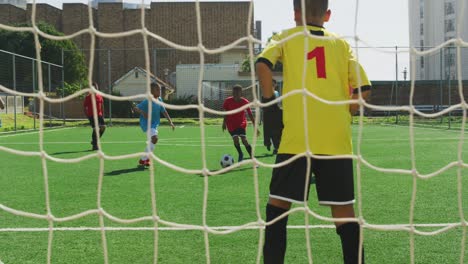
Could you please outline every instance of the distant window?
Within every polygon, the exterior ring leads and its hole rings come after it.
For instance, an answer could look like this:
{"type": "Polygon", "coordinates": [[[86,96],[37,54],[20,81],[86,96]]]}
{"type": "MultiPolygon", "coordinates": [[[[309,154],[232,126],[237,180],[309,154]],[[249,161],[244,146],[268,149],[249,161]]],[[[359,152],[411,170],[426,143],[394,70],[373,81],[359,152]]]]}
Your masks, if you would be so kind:
{"type": "Polygon", "coordinates": [[[139,76],[139,72],[137,71],[135,71],[135,78],[138,78],[139,76]]]}
{"type": "Polygon", "coordinates": [[[424,59],[422,56],[420,59],[420,68],[424,68],[424,59]]]}
{"type": "Polygon", "coordinates": [[[446,32],[450,32],[455,31],[455,24],[453,19],[449,19],[445,20],[445,30],[446,32]]]}
{"type": "Polygon", "coordinates": [[[420,8],[420,18],[423,19],[424,17],[424,12],[423,8],[420,8]]]}
{"type": "Polygon", "coordinates": [[[420,35],[424,35],[424,24],[420,24],[420,35]]]}
{"type": "Polygon", "coordinates": [[[455,54],[451,53],[447,53],[445,56],[445,67],[449,69],[451,69],[449,68],[455,66],[455,54]]]}
{"type": "Polygon", "coordinates": [[[454,14],[455,12],[454,6],[453,2],[449,2],[445,3],[445,15],[447,15],[454,14]]]}

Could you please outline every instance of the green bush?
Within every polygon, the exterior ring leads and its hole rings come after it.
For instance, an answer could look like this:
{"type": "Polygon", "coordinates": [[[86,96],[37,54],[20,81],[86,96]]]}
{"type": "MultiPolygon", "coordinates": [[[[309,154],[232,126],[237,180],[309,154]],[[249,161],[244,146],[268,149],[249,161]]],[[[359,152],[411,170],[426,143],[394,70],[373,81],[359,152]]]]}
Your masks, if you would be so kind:
{"type": "MultiPolygon", "coordinates": [[[[173,110],[167,109],[170,116],[172,117],[193,118],[197,118],[199,117],[199,113],[197,109],[191,108],[193,109],[179,110],[173,110]]],[[[198,104],[197,98],[194,96],[183,96],[185,97],[182,97],[171,99],[164,102],[170,104],[175,105],[181,105],[198,104]]]]}
{"type": "MultiPolygon", "coordinates": [[[[104,102],[105,110],[109,114],[111,110],[112,112],[112,118],[127,118],[136,117],[137,115],[133,113],[132,112],[133,103],[130,101],[111,101],[107,98],[104,98],[104,102]]],[[[121,93],[117,91],[113,91],[111,95],[117,96],[121,96],[121,93]]]]}
{"type": "MultiPolygon", "coordinates": [[[[82,88],[78,83],[74,83],[70,84],[71,83],[64,82],[64,87],[58,87],[56,88],[56,92],[57,96],[61,96],[65,97],[73,94],[76,92],[80,91],[82,88]]],[[[87,95],[82,95],[85,96],[87,95]]]]}

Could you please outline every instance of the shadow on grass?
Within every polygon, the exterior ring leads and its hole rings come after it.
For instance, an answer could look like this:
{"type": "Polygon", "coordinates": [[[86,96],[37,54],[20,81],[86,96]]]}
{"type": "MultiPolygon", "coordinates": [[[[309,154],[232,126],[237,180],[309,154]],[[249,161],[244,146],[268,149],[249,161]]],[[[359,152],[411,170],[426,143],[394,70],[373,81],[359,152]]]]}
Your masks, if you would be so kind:
{"type": "Polygon", "coordinates": [[[127,174],[136,172],[140,172],[145,170],[145,168],[136,167],[134,168],[124,169],[111,171],[111,172],[104,173],[104,176],[118,176],[123,174],[127,174]]]}
{"type": "Polygon", "coordinates": [[[94,152],[94,150],[88,149],[90,150],[86,150],[72,151],[67,151],[59,152],[49,153],[49,155],[55,155],[70,154],[82,153],[89,152],[94,152]]]}
{"type": "MultiPolygon", "coordinates": [[[[215,175],[210,175],[206,177],[212,177],[218,176],[225,175],[226,175],[237,172],[249,170],[253,170],[253,167],[251,166],[247,166],[249,167],[242,167],[230,170],[224,173],[215,175]]],[[[198,174],[199,177],[205,177],[203,174],[198,174]]],[[[212,171],[217,171],[217,169],[213,169],[215,170],[209,170],[212,171]]]]}
{"type": "Polygon", "coordinates": [[[256,158],[263,158],[276,156],[276,154],[271,153],[268,153],[260,155],[255,155],[256,158]]]}

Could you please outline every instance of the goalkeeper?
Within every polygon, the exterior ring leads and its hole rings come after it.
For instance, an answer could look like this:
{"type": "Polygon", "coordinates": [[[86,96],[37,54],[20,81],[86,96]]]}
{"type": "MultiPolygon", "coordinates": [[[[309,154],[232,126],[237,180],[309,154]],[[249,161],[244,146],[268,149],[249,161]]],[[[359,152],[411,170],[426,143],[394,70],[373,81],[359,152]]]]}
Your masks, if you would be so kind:
{"type": "MultiPolygon", "coordinates": [[[[337,36],[324,28],[323,24],[329,20],[331,12],[328,8],[328,0],[305,0],[305,26],[302,21],[301,0],[294,0],[294,16],[296,27],[285,30],[273,36],[272,40],[259,56],[256,63],[256,69],[261,85],[264,103],[274,99],[272,85],[272,67],[279,61],[283,62],[284,85],[283,94],[297,90],[302,90],[304,85],[308,91],[325,100],[333,102],[349,100],[349,86],[354,87],[352,97],[357,99],[360,90],[364,99],[368,98],[371,87],[366,74],[356,59],[349,44],[343,39],[324,39],[319,36],[332,37],[337,36]],[[304,26],[313,36],[298,35],[284,42],[290,35],[304,32],[304,26]]],[[[275,163],[280,163],[310,150],[314,155],[325,156],[348,155],[352,154],[351,117],[358,109],[359,105],[328,104],[307,96],[305,108],[303,103],[305,94],[299,93],[282,99],[284,128],[279,151],[275,163]],[[305,120],[304,111],[308,114],[305,120]]],[[[354,203],[353,162],[351,158],[336,158],[328,159],[310,158],[311,170],[315,176],[317,196],[320,205],[330,206],[332,218],[355,218],[354,203]]],[[[309,185],[305,185],[307,178],[308,157],[302,157],[273,170],[270,186],[269,200],[266,209],[266,220],[270,222],[288,211],[292,203],[304,205],[307,201],[309,185]]],[[[264,263],[283,263],[286,250],[287,228],[287,216],[267,226],[265,232],[264,263]]],[[[360,226],[357,222],[336,220],[335,224],[337,233],[341,240],[344,263],[349,264],[359,263],[360,226]]],[[[364,263],[364,252],[361,251],[362,263],[364,263]]]]}
{"type": "MultiPolygon", "coordinates": [[[[168,113],[164,107],[160,104],[156,103],[150,99],[145,99],[139,104],[134,107],[134,111],[140,114],[140,126],[143,132],[147,133],[147,129],[150,129],[150,134],[151,140],[150,145],[146,147],[145,152],[148,153],[153,153],[155,146],[158,141],[158,127],[160,123],[160,117],[162,113],[167,119],[173,131],[175,127],[168,113]],[[151,112],[149,112],[149,104],[150,100],[152,104],[151,107],[151,112]],[[148,120],[151,115],[151,124],[148,124],[148,120]]],[[[151,82],[151,93],[156,100],[163,102],[160,96],[161,92],[161,87],[155,82],[151,82]]],[[[147,154],[141,157],[139,161],[139,166],[149,166],[150,162],[149,155],[147,154]]]]}

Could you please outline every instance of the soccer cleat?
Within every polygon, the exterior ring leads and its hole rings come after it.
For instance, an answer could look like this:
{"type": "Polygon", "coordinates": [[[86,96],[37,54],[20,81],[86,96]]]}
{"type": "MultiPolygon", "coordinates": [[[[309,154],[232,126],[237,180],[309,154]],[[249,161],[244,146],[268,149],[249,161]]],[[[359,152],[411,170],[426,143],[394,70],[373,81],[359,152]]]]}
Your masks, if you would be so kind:
{"type": "Polygon", "coordinates": [[[271,146],[269,144],[267,147],[266,145],[267,151],[269,151],[271,150],[271,146]]]}
{"type": "Polygon", "coordinates": [[[92,150],[99,150],[99,147],[97,145],[93,145],[92,150]]]}
{"type": "Polygon", "coordinates": [[[243,152],[239,153],[238,160],[238,162],[241,162],[243,159],[243,153],[241,153],[243,152]]]}
{"type": "Polygon", "coordinates": [[[146,163],[146,161],[141,159],[139,161],[139,167],[144,167],[146,163]]]}
{"type": "Polygon", "coordinates": [[[148,159],[144,161],[144,166],[149,167],[150,165],[150,160],[148,159]]]}

